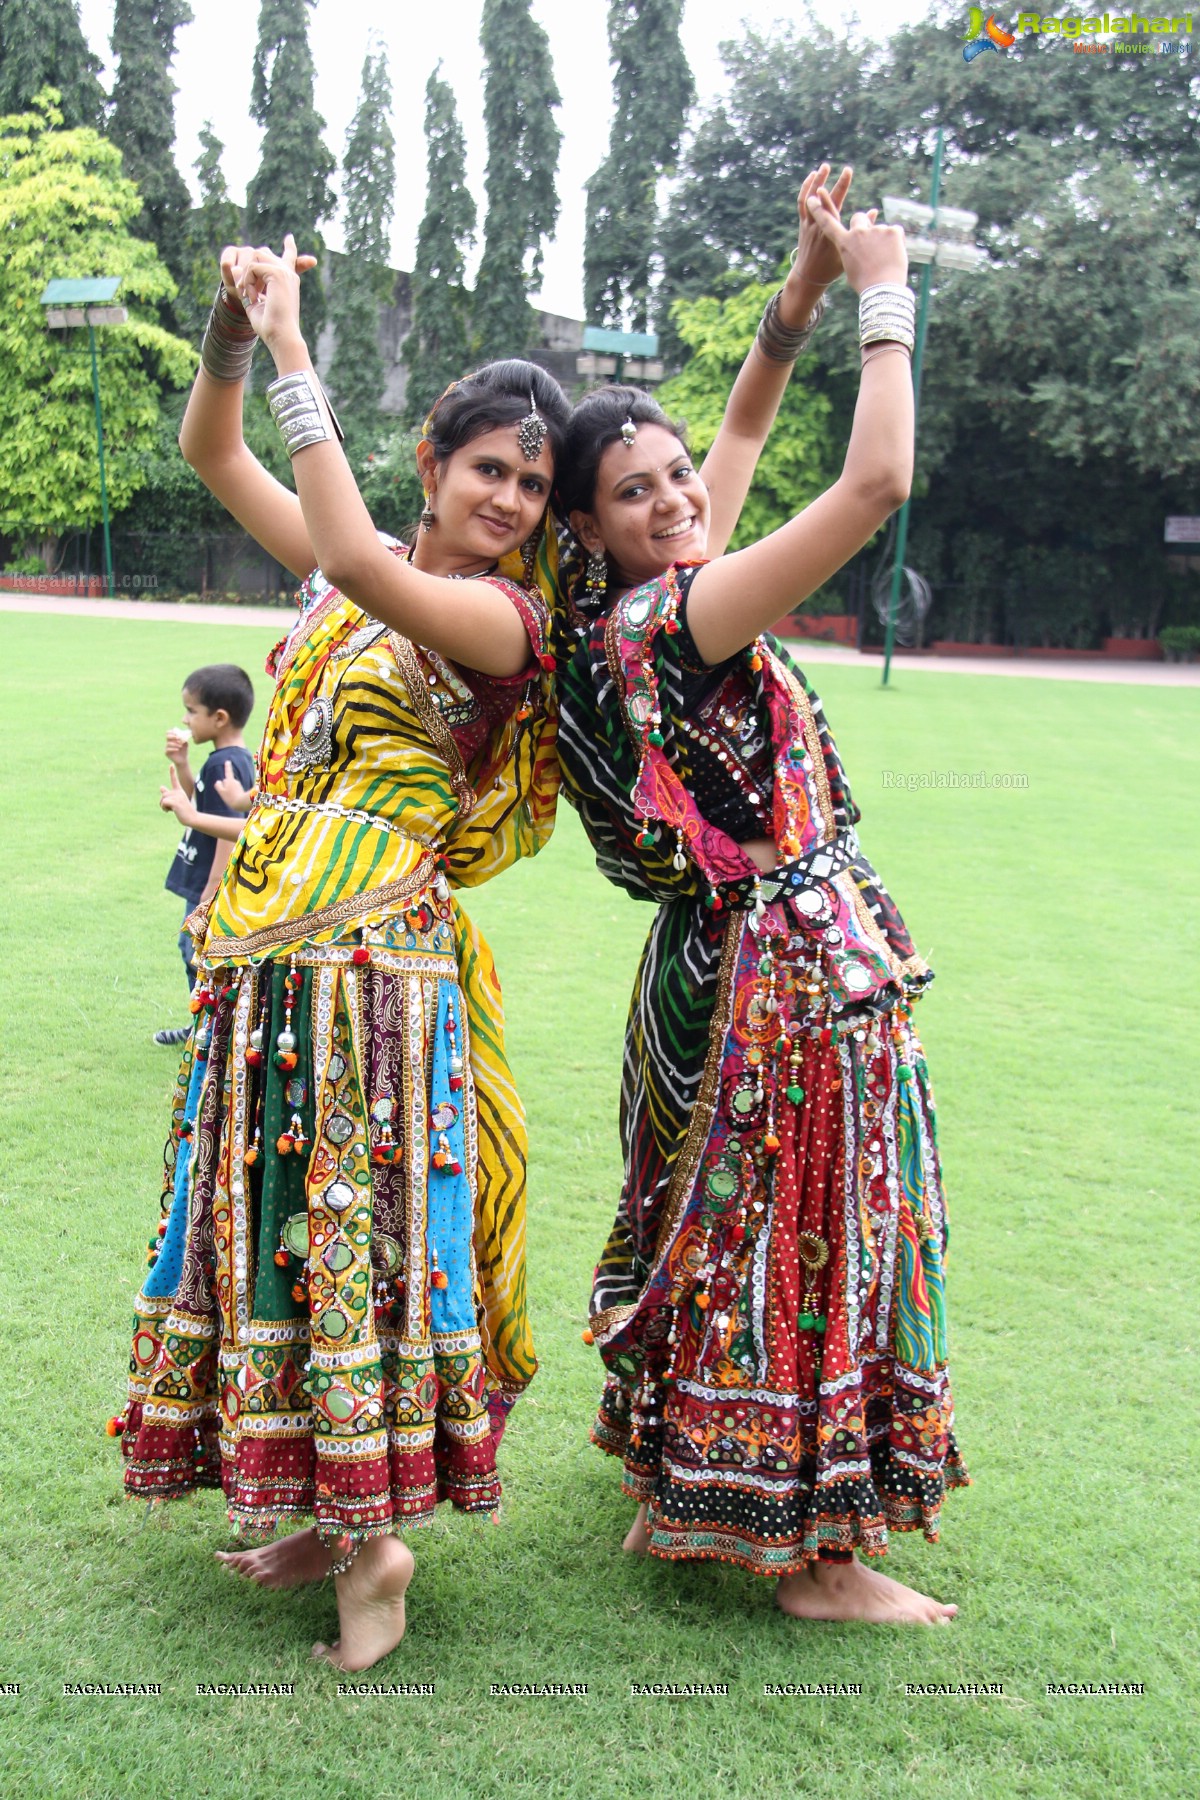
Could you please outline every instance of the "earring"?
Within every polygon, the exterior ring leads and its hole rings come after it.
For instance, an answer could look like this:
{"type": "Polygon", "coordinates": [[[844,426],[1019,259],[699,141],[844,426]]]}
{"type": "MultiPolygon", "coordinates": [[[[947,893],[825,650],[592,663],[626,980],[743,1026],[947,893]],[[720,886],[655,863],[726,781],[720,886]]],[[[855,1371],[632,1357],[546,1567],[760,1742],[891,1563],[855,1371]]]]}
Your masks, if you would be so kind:
{"type": "Polygon", "coordinates": [[[608,582],[608,571],[606,557],[603,552],[590,552],[585,568],[585,599],[596,600],[603,596],[608,582]]]}
{"type": "Polygon", "coordinates": [[[436,516],[432,508],[430,495],[426,492],[424,505],[419,521],[422,530],[426,532],[431,531],[436,521],[436,516]]]}
{"type": "Polygon", "coordinates": [[[523,566],[523,584],[528,588],[533,588],[536,580],[536,563],[541,534],[541,525],[539,524],[521,546],[521,554],[523,566]]]}

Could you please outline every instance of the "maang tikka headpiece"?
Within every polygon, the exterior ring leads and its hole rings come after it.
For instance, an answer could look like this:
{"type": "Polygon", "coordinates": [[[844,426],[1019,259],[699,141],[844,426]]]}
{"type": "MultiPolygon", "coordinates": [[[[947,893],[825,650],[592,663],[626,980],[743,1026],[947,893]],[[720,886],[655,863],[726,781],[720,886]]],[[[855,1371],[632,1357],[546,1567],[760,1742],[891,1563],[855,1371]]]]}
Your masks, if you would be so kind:
{"type": "Polygon", "coordinates": [[[532,392],[530,392],[531,412],[517,423],[517,441],[522,454],[527,461],[534,461],[539,456],[548,435],[548,426],[538,411],[532,392]]]}
{"type": "Polygon", "coordinates": [[[620,433],[623,444],[628,448],[634,448],[636,437],[636,426],[631,416],[627,416],[620,429],[620,433]]]}

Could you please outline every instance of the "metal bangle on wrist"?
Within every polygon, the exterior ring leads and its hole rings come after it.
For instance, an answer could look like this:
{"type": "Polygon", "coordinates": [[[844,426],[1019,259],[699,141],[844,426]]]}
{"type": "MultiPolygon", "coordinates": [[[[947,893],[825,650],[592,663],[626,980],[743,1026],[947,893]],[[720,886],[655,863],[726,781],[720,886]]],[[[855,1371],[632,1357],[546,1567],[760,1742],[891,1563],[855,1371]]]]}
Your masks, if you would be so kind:
{"type": "Polygon", "coordinates": [[[762,354],[770,361],[791,364],[808,348],[813,334],[828,305],[827,295],[822,294],[807,321],[799,328],[786,327],[778,317],[781,291],[777,291],[768,301],[758,328],[755,341],[762,354]]]}
{"type": "Polygon", "coordinates": [[[257,337],[239,302],[235,307],[223,283],[218,288],[201,343],[201,366],[213,380],[230,383],[244,381],[249,372],[257,343],[257,337]]]}
{"type": "Polygon", "coordinates": [[[915,296],[905,283],[879,283],[864,289],[859,298],[859,338],[860,350],[873,343],[892,342],[900,344],[911,353],[915,345],[915,296]]]}
{"type": "Polygon", "coordinates": [[[279,430],[290,460],[300,450],[314,444],[331,440],[344,441],[344,434],[318,378],[308,371],[297,371],[278,378],[267,387],[266,394],[270,413],[279,430]]]}

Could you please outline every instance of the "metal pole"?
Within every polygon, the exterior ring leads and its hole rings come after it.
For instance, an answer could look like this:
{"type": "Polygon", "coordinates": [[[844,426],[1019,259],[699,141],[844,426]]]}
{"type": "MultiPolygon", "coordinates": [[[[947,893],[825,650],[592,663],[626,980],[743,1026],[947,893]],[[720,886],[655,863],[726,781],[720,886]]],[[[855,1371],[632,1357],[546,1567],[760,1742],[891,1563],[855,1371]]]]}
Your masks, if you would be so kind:
{"type": "Polygon", "coordinates": [[[104,550],[108,597],[114,597],[115,587],[111,547],[109,513],[105,470],[101,403],[94,327],[89,321],[88,328],[93,390],[97,435],[100,488],[102,507],[104,550]]]}
{"type": "MultiPolygon", "coordinates": [[[[885,659],[881,685],[888,686],[900,592],[907,541],[910,501],[906,498],[899,515],[885,636],[885,659]]],[[[932,262],[923,267],[913,364],[914,414],[914,456],[915,450],[928,313],[932,276],[932,262]]],[[[932,178],[931,205],[934,215],[930,231],[936,236],[944,137],[943,129],[938,127],[932,178]]]]}

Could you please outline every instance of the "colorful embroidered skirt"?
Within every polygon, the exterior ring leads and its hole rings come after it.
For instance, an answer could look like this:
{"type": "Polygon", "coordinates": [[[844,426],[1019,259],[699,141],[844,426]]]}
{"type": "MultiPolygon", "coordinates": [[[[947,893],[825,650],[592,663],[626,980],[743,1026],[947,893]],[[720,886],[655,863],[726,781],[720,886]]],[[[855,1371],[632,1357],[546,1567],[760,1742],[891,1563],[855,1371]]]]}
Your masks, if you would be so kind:
{"type": "Polygon", "coordinates": [[[495,1454],[509,1406],[536,1369],[526,1322],[524,1280],[524,1123],[503,1052],[498,989],[486,945],[453,905],[438,919],[403,919],[373,930],[369,947],[315,946],[285,961],[208,972],[204,1005],[177,1086],[158,1248],[136,1307],[124,1444],[126,1491],[150,1499],[222,1484],[235,1527],[257,1535],[311,1513],[322,1536],[365,1536],[428,1519],[440,1498],[468,1511],[495,1510],[500,1498],[495,1454]]]}
{"type": "Polygon", "coordinates": [[[946,1358],[944,1267],[948,1234],[928,1073],[904,992],[893,985],[831,1016],[822,994],[812,922],[788,899],[720,919],[689,900],[661,907],[642,958],[626,1042],[621,1119],[626,1176],[621,1208],[595,1277],[591,1323],[609,1373],[592,1439],[625,1461],[624,1491],[647,1505],[652,1551],[667,1558],[721,1558],[763,1575],[785,1575],[824,1555],[885,1551],[889,1530],[921,1530],[934,1541],[944,1490],[968,1481],[958,1459],[946,1358]]]}

